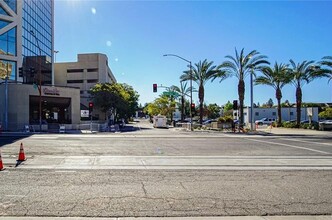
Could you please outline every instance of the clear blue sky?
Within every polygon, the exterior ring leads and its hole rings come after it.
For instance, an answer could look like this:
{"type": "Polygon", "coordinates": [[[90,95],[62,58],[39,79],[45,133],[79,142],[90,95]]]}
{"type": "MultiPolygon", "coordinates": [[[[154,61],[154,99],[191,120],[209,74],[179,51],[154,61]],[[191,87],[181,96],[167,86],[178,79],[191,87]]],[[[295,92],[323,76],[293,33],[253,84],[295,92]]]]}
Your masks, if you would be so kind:
{"type": "MultiPolygon", "coordinates": [[[[142,104],[153,101],[163,90],[159,88],[158,93],[152,93],[152,83],[158,83],[167,86],[180,84],[179,77],[187,67],[187,63],[175,57],[162,57],[167,53],[177,54],[195,63],[201,60],[207,59],[218,65],[224,61],[226,55],[234,55],[235,47],[239,49],[245,48],[247,53],[254,49],[268,56],[270,63],[279,62],[288,63],[289,59],[299,62],[306,60],[320,60],[323,56],[332,55],[332,1],[122,1],[99,0],[55,0],[55,50],[60,51],[56,56],[57,62],[63,62],[76,61],[78,53],[105,53],[109,59],[109,65],[118,82],[130,84],[140,95],[140,100],[142,104]]],[[[221,82],[217,81],[206,83],[205,100],[207,104],[216,103],[220,105],[238,98],[237,91],[237,79],[233,77],[221,82]]],[[[332,80],[329,85],[327,79],[319,79],[303,87],[303,102],[332,102],[332,80]]],[[[267,86],[254,86],[254,102],[265,103],[271,97],[276,104],[274,89],[267,86]]],[[[291,84],[283,89],[283,102],[287,99],[291,102],[295,102],[295,88],[291,84]]],[[[245,104],[249,103],[249,77],[246,81],[245,104]]],[[[194,94],[194,101],[198,102],[197,94],[194,94]]]]}

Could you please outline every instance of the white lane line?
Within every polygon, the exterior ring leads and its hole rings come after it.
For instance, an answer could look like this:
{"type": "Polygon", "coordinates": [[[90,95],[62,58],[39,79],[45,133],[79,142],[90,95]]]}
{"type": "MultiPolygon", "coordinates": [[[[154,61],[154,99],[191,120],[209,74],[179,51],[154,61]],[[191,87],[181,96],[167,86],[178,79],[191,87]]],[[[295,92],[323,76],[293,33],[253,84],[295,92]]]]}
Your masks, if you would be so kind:
{"type": "Polygon", "coordinates": [[[74,173],[78,171],[70,170],[58,170],[54,172],[59,173],[74,173]]]}
{"type": "Polygon", "coordinates": [[[318,144],[323,145],[332,146],[332,143],[328,143],[314,142],[302,140],[297,139],[283,138],[279,138],[282,140],[287,140],[289,141],[300,142],[314,144],[318,144]]]}
{"type": "Polygon", "coordinates": [[[244,138],[251,141],[254,141],[264,143],[276,145],[278,145],[294,148],[306,150],[320,153],[325,154],[331,154],[331,153],[323,151],[313,149],[309,148],[303,147],[292,145],[280,143],[268,142],[270,141],[257,140],[248,138],[244,138]]]}
{"type": "Polygon", "coordinates": [[[24,195],[5,195],[5,197],[27,197],[24,195]]]}

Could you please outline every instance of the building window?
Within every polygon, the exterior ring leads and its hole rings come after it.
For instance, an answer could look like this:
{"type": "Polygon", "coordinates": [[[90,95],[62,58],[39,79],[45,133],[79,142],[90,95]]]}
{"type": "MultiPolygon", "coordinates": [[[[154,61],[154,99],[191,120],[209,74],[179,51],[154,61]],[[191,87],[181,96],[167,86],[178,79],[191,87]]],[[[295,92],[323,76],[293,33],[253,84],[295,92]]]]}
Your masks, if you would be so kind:
{"type": "Polygon", "coordinates": [[[17,1],[15,0],[4,0],[5,4],[6,2],[8,6],[16,13],[17,13],[17,1]]]}
{"type": "Polygon", "coordinates": [[[84,91],[80,91],[80,94],[84,94],[84,91]]]}
{"type": "Polygon", "coordinates": [[[272,112],[272,116],[276,116],[276,112],[272,112]]]}
{"type": "Polygon", "coordinates": [[[259,116],[259,112],[255,112],[255,116],[259,116]]]}
{"type": "Polygon", "coordinates": [[[87,72],[98,72],[98,68],[94,68],[92,69],[87,69],[87,72]]]}
{"type": "Polygon", "coordinates": [[[12,56],[16,56],[16,27],[15,27],[1,35],[0,36],[0,46],[1,54],[3,54],[12,56]]]}
{"type": "Polygon", "coordinates": [[[294,114],[294,112],[290,112],[290,115],[293,116],[294,114]]]}
{"type": "Polygon", "coordinates": [[[74,83],[83,83],[83,80],[67,80],[68,85],[69,84],[74,83]]]}
{"type": "Polygon", "coordinates": [[[0,60],[0,79],[5,79],[8,75],[8,79],[12,80],[16,80],[16,62],[12,61],[2,60],[0,60]]]}
{"type": "Polygon", "coordinates": [[[98,83],[98,80],[96,79],[91,79],[86,81],[88,82],[86,83],[98,83]]]}
{"type": "Polygon", "coordinates": [[[248,113],[244,113],[244,116],[248,115],[246,114],[248,113]]]}
{"type": "Polygon", "coordinates": [[[82,73],[83,71],[83,69],[67,69],[67,73],[82,73]]]}

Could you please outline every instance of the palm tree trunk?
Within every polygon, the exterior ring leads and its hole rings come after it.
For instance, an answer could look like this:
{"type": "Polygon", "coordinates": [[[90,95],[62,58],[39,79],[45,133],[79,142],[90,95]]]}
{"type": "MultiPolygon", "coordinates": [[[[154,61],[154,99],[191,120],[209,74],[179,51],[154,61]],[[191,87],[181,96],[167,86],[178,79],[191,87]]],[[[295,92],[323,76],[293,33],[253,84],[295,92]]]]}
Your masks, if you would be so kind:
{"type": "Polygon", "coordinates": [[[278,108],[277,106],[278,110],[277,109],[278,113],[278,122],[277,124],[279,124],[276,126],[281,127],[281,123],[282,119],[281,114],[281,100],[282,96],[281,89],[279,88],[277,88],[276,93],[276,97],[278,104],[278,108]]]}
{"type": "Polygon", "coordinates": [[[185,101],[184,96],[181,96],[181,122],[185,121],[184,120],[185,108],[185,101]]]}
{"type": "Polygon", "coordinates": [[[204,86],[202,85],[200,85],[199,90],[199,94],[200,110],[200,123],[202,126],[203,120],[203,112],[204,96],[204,86]]]}
{"type": "Polygon", "coordinates": [[[240,121],[239,119],[239,124],[240,128],[243,128],[244,118],[243,119],[244,115],[243,109],[244,101],[245,85],[244,80],[242,79],[239,80],[238,89],[239,100],[240,108],[239,117],[240,121]]]}
{"type": "Polygon", "coordinates": [[[301,113],[302,97],[302,91],[300,85],[298,85],[296,89],[296,100],[297,110],[296,127],[300,128],[301,113]]]}

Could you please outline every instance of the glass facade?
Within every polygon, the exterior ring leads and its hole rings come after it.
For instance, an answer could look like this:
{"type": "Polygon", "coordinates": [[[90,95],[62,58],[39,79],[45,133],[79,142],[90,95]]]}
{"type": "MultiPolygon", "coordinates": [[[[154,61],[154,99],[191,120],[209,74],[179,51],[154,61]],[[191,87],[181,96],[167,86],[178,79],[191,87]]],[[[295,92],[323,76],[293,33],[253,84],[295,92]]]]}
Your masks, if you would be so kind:
{"type": "MultiPolygon", "coordinates": [[[[42,84],[52,84],[52,58],[53,54],[52,45],[52,33],[53,29],[52,18],[53,9],[52,0],[24,0],[23,8],[22,33],[22,48],[23,64],[22,66],[26,75],[29,75],[31,69],[34,69],[36,72],[35,76],[38,76],[39,70],[41,70],[41,78],[42,84]]],[[[23,81],[26,83],[34,83],[39,79],[34,79],[37,77],[28,77],[23,81]]]]}

